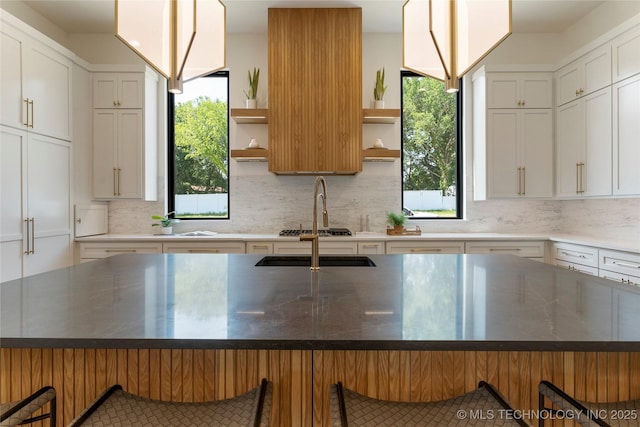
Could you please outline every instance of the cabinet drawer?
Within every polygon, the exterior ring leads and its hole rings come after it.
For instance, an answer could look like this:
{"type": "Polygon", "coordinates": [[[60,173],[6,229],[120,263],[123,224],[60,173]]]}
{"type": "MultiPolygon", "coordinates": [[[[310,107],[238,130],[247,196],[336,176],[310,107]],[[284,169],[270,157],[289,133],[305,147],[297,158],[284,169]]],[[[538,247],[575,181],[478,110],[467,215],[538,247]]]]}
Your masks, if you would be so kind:
{"type": "Polygon", "coordinates": [[[273,245],[274,247],[274,242],[246,242],[246,253],[251,254],[272,254],[274,250],[273,245]]]}
{"type": "Polygon", "coordinates": [[[358,254],[385,254],[385,246],[384,242],[358,242],[358,254]]]}
{"type": "Polygon", "coordinates": [[[552,247],[553,252],[551,257],[556,260],[560,260],[572,263],[598,268],[598,249],[592,247],[561,243],[554,243],[552,247]]]}
{"type": "Polygon", "coordinates": [[[81,259],[99,259],[125,253],[162,253],[162,243],[139,243],[129,242],[127,243],[80,243],[79,247],[81,259]]]}
{"type": "Polygon", "coordinates": [[[640,276],[640,254],[635,254],[631,253],[606,250],[599,250],[599,268],[604,270],[621,273],[627,275],[640,276]]]}
{"type": "Polygon", "coordinates": [[[460,254],[464,253],[464,242],[460,241],[390,241],[386,243],[386,253],[389,254],[460,254]]]}
{"type": "Polygon", "coordinates": [[[245,242],[200,242],[196,243],[182,242],[177,242],[175,243],[163,243],[163,252],[168,253],[224,253],[228,254],[230,253],[241,254],[245,253],[245,242]]]}
{"type": "Polygon", "coordinates": [[[555,259],[553,263],[554,265],[562,267],[572,271],[583,273],[595,276],[598,276],[598,269],[595,267],[588,266],[560,260],[555,259]]]}
{"type": "Polygon", "coordinates": [[[511,254],[523,257],[538,258],[544,257],[544,242],[540,241],[479,241],[475,242],[465,242],[465,253],[486,254],[511,254]]]}
{"type": "MultiPolygon", "coordinates": [[[[319,248],[320,254],[331,255],[349,255],[358,253],[357,243],[353,242],[334,242],[319,240],[319,248]]],[[[275,242],[273,245],[273,254],[286,254],[293,255],[298,254],[307,255],[311,255],[311,242],[307,241],[289,241],[285,242],[275,242]]]]}

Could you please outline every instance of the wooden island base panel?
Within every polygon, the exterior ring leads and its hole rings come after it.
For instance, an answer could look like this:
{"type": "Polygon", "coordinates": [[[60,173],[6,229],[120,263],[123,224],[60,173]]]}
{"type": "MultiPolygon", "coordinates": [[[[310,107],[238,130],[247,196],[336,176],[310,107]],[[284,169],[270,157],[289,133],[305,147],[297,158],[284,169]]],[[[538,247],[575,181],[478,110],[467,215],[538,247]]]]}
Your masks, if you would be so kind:
{"type": "MultiPolygon", "coordinates": [[[[273,382],[272,426],[291,427],[328,427],[331,423],[329,386],[339,381],[348,389],[375,398],[400,401],[433,401],[454,397],[474,389],[481,379],[494,385],[519,412],[513,413],[536,426],[538,403],[537,386],[541,380],[549,380],[579,400],[614,401],[640,398],[640,288],[509,255],[455,254],[369,255],[376,267],[324,267],[313,273],[306,267],[256,267],[263,255],[235,254],[123,254],[1,284],[0,288],[0,402],[20,399],[47,384],[55,387],[58,398],[57,425],[66,426],[106,388],[117,383],[131,393],[155,399],[187,402],[230,398],[257,386],[263,377],[273,382]]],[[[572,425],[572,421],[560,419],[550,425],[572,425]]]]}
{"type": "MultiPolygon", "coordinates": [[[[534,426],[537,422],[537,386],[540,380],[549,380],[579,399],[605,401],[627,400],[640,397],[640,352],[569,352],[491,351],[258,350],[140,349],[99,349],[1,348],[0,353],[1,396],[3,401],[17,399],[45,385],[54,385],[58,398],[58,425],[66,425],[102,391],[110,385],[118,383],[128,392],[156,399],[179,401],[200,401],[233,397],[255,386],[263,376],[274,382],[274,401],[272,420],[273,426],[330,426],[329,385],[340,380],[349,388],[372,397],[402,401],[430,401],[450,398],[474,389],[482,379],[496,386],[518,412],[534,426]]],[[[551,425],[574,425],[570,420],[555,420],[551,425]]]]}

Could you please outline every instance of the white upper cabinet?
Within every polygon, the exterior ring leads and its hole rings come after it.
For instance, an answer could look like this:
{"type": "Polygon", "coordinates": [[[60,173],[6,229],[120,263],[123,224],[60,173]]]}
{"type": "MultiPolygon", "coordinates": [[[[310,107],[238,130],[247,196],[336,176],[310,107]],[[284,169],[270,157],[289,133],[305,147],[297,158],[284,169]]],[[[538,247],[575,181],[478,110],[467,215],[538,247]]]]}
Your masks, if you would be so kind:
{"type": "Polygon", "coordinates": [[[612,43],[613,83],[617,82],[634,75],[640,73],[640,24],[632,29],[615,38],[612,43]]]}
{"type": "Polygon", "coordinates": [[[93,112],[93,196],[98,199],[118,199],[122,198],[150,200],[157,200],[157,154],[158,150],[157,127],[157,76],[151,71],[145,72],[95,73],[93,80],[94,107],[93,112]]]}
{"type": "Polygon", "coordinates": [[[592,93],[611,84],[611,45],[608,44],[595,49],[582,57],[565,66],[556,72],[556,105],[559,106],[592,93]]]}
{"type": "Polygon", "coordinates": [[[613,190],[613,195],[640,195],[640,73],[635,76],[613,85],[613,190]]]}
{"type": "Polygon", "coordinates": [[[612,172],[611,162],[612,158],[611,129],[612,112],[611,107],[611,86],[580,99],[557,108],[556,137],[556,194],[561,197],[606,196],[611,194],[612,172]]]}
{"type": "Polygon", "coordinates": [[[474,153],[473,160],[474,200],[483,200],[490,198],[534,198],[553,197],[553,118],[552,99],[552,74],[541,72],[516,72],[512,73],[498,72],[485,72],[483,67],[473,75],[473,133],[474,153]]]}
{"type": "Polygon", "coordinates": [[[144,75],[141,73],[93,73],[93,104],[94,108],[143,108],[144,80],[144,75]]]}
{"type": "Polygon", "coordinates": [[[487,75],[487,108],[552,108],[552,75],[549,73],[504,73],[496,72],[487,75]]]}
{"type": "Polygon", "coordinates": [[[487,112],[487,137],[488,197],[493,198],[532,197],[553,197],[553,115],[551,109],[503,110],[494,109],[487,112]]]}
{"type": "Polygon", "coordinates": [[[0,54],[0,83],[2,90],[0,119],[2,124],[61,139],[70,141],[72,136],[71,113],[71,61],[53,49],[31,38],[10,25],[3,23],[0,33],[1,37],[0,54]]]}

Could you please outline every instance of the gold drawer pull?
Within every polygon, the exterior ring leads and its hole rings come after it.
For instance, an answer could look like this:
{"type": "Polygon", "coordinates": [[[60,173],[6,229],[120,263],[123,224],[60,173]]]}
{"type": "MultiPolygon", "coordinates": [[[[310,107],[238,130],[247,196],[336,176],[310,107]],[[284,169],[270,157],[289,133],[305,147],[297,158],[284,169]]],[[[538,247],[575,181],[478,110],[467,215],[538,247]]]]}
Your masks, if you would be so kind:
{"type": "Polygon", "coordinates": [[[135,249],[105,249],[105,252],[108,253],[134,253],[138,251],[135,249]]]}
{"type": "Polygon", "coordinates": [[[418,249],[416,248],[412,248],[411,251],[411,253],[423,253],[436,252],[440,252],[443,250],[440,248],[422,248],[418,249]]]}
{"type": "Polygon", "coordinates": [[[519,251],[523,250],[521,248],[513,247],[511,248],[491,248],[488,250],[492,252],[511,251],[519,251]]]}
{"type": "Polygon", "coordinates": [[[191,253],[219,253],[219,250],[217,249],[189,249],[188,252],[191,253]]]}

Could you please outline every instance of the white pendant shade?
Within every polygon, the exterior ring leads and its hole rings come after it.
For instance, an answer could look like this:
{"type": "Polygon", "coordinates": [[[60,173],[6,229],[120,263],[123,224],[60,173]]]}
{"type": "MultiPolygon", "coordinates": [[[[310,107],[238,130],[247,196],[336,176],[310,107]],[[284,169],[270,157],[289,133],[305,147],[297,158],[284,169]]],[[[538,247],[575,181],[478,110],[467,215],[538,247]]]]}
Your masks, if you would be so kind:
{"type": "Polygon", "coordinates": [[[115,12],[116,36],[119,38],[150,65],[169,80],[169,90],[180,93],[183,82],[215,71],[225,67],[226,63],[225,35],[226,31],[226,22],[225,6],[218,0],[116,0],[115,12]]]}
{"type": "Polygon", "coordinates": [[[448,89],[457,90],[457,79],[467,72],[508,36],[511,32],[511,0],[408,0],[403,7],[403,66],[417,73],[446,81],[448,89]]]}

